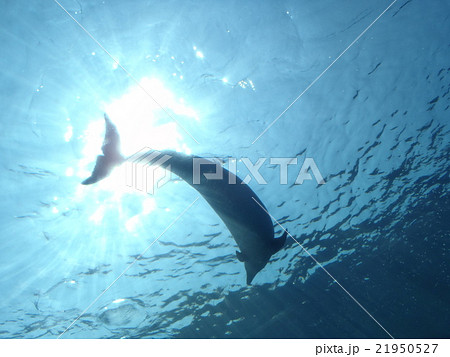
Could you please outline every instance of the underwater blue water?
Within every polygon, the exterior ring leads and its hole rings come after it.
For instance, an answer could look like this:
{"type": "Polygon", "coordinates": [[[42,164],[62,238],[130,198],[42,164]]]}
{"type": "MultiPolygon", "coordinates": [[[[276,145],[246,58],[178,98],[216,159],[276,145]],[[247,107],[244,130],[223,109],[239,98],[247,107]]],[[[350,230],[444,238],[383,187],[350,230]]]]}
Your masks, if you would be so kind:
{"type": "Polygon", "coordinates": [[[104,1],[60,0],[73,19],[54,1],[3,1],[0,17],[1,190],[0,197],[0,338],[245,338],[383,338],[390,336],[291,239],[247,287],[244,266],[235,258],[236,244],[224,224],[201,197],[179,220],[175,219],[200,195],[184,182],[169,182],[152,196],[124,188],[112,179],[95,186],[79,185],[89,174],[102,143],[102,114],[106,110],[123,134],[122,143],[129,155],[143,146],[189,151],[198,155],[241,158],[298,157],[299,165],[289,167],[288,185],[279,184],[279,166],[267,165],[261,170],[268,184],[249,183],[271,213],[388,332],[396,338],[449,338],[450,314],[450,211],[449,180],[450,2],[444,1],[399,0],[375,22],[265,134],[252,143],[389,5],[391,1],[324,0],[286,1],[104,1]],[[304,158],[312,157],[327,183],[319,186],[314,179],[293,185],[304,158]],[[73,20],[75,19],[108,51],[109,55],[73,20]],[[154,96],[167,112],[158,107],[147,94],[154,96]],[[136,85],[144,82],[147,93],[136,85]],[[174,123],[173,118],[196,139],[174,123]],[[117,59],[126,73],[109,56],[117,59]]]}

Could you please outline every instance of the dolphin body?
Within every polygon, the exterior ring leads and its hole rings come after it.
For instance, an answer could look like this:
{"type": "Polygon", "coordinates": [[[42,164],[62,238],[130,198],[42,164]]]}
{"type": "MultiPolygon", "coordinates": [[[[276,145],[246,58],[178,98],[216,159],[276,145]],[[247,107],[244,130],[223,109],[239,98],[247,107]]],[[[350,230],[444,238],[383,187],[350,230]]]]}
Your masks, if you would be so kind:
{"type": "MultiPolygon", "coordinates": [[[[204,174],[216,174],[217,163],[197,156],[189,155],[168,150],[158,151],[161,155],[168,155],[169,159],[159,166],[168,169],[181,178],[198,191],[223,221],[233,236],[240,250],[235,252],[238,260],[244,263],[247,275],[247,284],[251,284],[254,277],[268,262],[271,256],[280,250],[286,241],[287,232],[286,230],[280,238],[274,239],[274,229],[271,218],[264,205],[251,188],[238,177],[224,168],[222,178],[218,179],[207,179],[204,174]],[[198,182],[194,182],[194,160],[200,160],[199,171],[200,175],[196,175],[198,182]]],[[[104,143],[102,147],[103,155],[98,156],[92,175],[81,183],[85,185],[93,184],[108,176],[115,167],[126,161],[120,152],[120,139],[116,128],[105,113],[105,123],[106,127],[104,143]]],[[[151,150],[140,157],[155,157],[155,151],[151,150]]],[[[156,163],[157,159],[149,159],[145,164],[151,165],[156,163]]]]}

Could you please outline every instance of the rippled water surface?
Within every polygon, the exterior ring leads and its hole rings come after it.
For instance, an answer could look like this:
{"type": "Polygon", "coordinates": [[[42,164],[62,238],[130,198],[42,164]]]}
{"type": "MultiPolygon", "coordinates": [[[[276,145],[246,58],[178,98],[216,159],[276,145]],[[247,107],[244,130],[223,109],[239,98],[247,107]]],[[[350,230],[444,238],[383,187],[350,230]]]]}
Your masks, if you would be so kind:
{"type": "MultiPolygon", "coordinates": [[[[0,14],[1,169],[0,218],[0,338],[349,338],[420,337],[449,338],[450,312],[449,263],[450,213],[449,178],[450,4],[446,1],[398,0],[379,18],[392,1],[212,1],[104,1],[64,0],[34,2],[6,1],[0,14]],[[103,140],[103,111],[118,125],[124,153],[130,155],[145,147],[177,150],[209,157],[258,159],[296,157],[298,165],[289,165],[288,184],[280,184],[280,167],[266,162],[260,171],[268,184],[259,184],[254,177],[249,183],[271,213],[314,258],[316,262],[291,238],[247,287],[244,266],[236,257],[236,241],[210,206],[187,183],[173,179],[151,195],[124,185],[125,171],[117,170],[110,178],[90,187],[79,184],[91,171],[103,140]],[[326,183],[319,186],[313,176],[300,185],[293,184],[306,157],[313,158],[326,183]],[[263,131],[301,94],[300,99],[258,138],[263,131]],[[180,214],[199,196],[198,200],[179,218],[180,214]]],[[[244,165],[237,165],[241,179],[250,174],[244,165]]],[[[275,224],[276,237],[282,229],[275,224]]]]}

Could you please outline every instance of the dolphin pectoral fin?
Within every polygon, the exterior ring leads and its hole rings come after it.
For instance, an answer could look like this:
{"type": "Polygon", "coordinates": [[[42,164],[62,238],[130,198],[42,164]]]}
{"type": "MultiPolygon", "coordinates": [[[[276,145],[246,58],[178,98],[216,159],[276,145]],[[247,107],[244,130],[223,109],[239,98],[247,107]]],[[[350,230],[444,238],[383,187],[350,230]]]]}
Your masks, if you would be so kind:
{"type": "Polygon", "coordinates": [[[248,260],[247,256],[244,254],[238,251],[236,251],[236,255],[239,261],[244,262],[248,260]]]}
{"type": "Polygon", "coordinates": [[[284,245],[285,244],[288,232],[287,230],[284,230],[284,232],[280,238],[274,239],[272,244],[273,252],[272,254],[274,254],[280,250],[284,245]]]}

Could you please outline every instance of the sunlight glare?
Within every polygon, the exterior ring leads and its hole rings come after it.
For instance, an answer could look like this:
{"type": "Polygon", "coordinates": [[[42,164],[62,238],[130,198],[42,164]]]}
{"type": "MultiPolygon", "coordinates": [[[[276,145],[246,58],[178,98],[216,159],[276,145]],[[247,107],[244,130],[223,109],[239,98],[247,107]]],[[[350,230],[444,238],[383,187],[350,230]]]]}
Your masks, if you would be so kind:
{"type": "Polygon", "coordinates": [[[154,197],[149,197],[145,199],[142,204],[142,212],[145,216],[155,210],[157,206],[156,201],[154,197]]]}
{"type": "Polygon", "coordinates": [[[68,167],[65,172],[65,175],[68,177],[70,177],[74,175],[74,169],[72,167],[68,167]]]}
{"type": "Polygon", "coordinates": [[[97,208],[97,209],[89,218],[89,220],[94,222],[96,225],[100,224],[103,219],[105,213],[105,209],[104,205],[102,205],[97,208]]]}
{"type": "MultiPolygon", "coordinates": [[[[178,120],[183,126],[186,121],[200,121],[196,111],[188,106],[185,100],[171,92],[160,80],[153,78],[143,78],[140,82],[140,86],[136,85],[125,91],[123,95],[109,103],[104,103],[103,108],[115,125],[120,136],[120,150],[126,158],[146,148],[161,150],[167,149],[190,154],[191,150],[185,140],[186,134],[173,119],[178,120]]],[[[82,156],[73,174],[82,180],[88,178],[91,174],[98,155],[102,155],[101,148],[103,144],[105,127],[103,115],[99,115],[97,119],[89,122],[87,129],[80,137],[83,143],[82,156]]],[[[119,203],[124,194],[134,193],[142,196],[147,194],[127,185],[126,165],[122,165],[115,168],[109,176],[86,189],[86,186],[78,186],[76,196],[102,192],[110,192],[114,194],[108,199],[119,203]]],[[[144,214],[148,214],[157,208],[155,198],[144,198],[142,209],[144,214]]],[[[89,219],[96,224],[100,224],[105,214],[105,208],[101,205],[89,219]]],[[[126,224],[126,229],[133,232],[139,222],[139,216],[133,216],[126,224]]]]}
{"type": "Polygon", "coordinates": [[[137,226],[140,222],[140,216],[138,215],[134,215],[136,216],[133,216],[125,222],[125,227],[128,232],[132,232],[135,231],[137,226]]]}
{"type": "Polygon", "coordinates": [[[64,134],[64,138],[66,142],[69,142],[73,135],[73,129],[72,125],[68,125],[66,133],[64,134]]]}
{"type": "Polygon", "coordinates": [[[121,148],[124,155],[128,156],[133,154],[145,147],[160,150],[164,149],[181,150],[182,146],[184,132],[180,131],[177,124],[168,115],[162,111],[161,106],[177,120],[191,119],[198,120],[198,117],[195,111],[179,101],[171,91],[166,88],[162,82],[154,78],[143,78],[139,83],[145,90],[138,86],[132,88],[120,98],[109,104],[105,104],[105,110],[117,127],[121,138],[121,148]],[[156,100],[150,99],[149,94],[156,100]]]}

